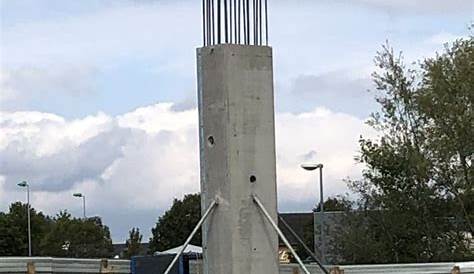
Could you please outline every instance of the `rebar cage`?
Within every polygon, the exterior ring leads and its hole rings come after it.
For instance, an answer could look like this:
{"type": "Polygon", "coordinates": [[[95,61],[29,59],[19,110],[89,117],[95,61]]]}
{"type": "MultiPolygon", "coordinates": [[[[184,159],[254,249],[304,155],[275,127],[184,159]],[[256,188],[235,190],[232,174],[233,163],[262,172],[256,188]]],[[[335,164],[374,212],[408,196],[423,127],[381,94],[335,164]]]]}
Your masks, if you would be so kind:
{"type": "Polygon", "coordinates": [[[268,0],[202,0],[203,32],[203,42],[204,46],[220,44],[266,45],[268,45],[268,0]]]}

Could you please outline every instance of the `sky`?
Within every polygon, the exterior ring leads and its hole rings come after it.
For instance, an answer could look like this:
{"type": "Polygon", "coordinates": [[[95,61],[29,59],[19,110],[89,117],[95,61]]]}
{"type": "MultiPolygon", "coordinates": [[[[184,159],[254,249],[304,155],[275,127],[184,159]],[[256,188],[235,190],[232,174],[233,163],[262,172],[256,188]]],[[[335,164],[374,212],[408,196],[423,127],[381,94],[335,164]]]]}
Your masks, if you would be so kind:
{"type": "MultiPolygon", "coordinates": [[[[25,191],[15,184],[26,179],[31,185],[31,201],[33,208],[55,216],[60,210],[67,210],[75,216],[81,217],[83,203],[71,194],[80,191],[86,196],[88,216],[99,215],[110,228],[114,242],[124,242],[131,227],[139,227],[147,240],[156,221],[171,204],[174,198],[199,191],[199,167],[196,95],[196,49],[202,45],[200,0],[0,0],[0,211],[6,211],[13,201],[25,201],[25,191]]],[[[348,193],[344,179],[360,179],[363,166],[355,162],[359,137],[376,138],[378,134],[364,123],[378,107],[373,98],[375,94],[370,74],[375,70],[373,58],[387,41],[397,51],[402,51],[407,64],[433,55],[443,50],[443,45],[469,33],[468,26],[474,21],[474,1],[468,0],[318,0],[270,0],[270,44],[273,48],[274,64],[278,203],[280,212],[310,211],[318,200],[317,175],[299,168],[302,162],[324,162],[325,196],[333,196],[348,193]]]]}

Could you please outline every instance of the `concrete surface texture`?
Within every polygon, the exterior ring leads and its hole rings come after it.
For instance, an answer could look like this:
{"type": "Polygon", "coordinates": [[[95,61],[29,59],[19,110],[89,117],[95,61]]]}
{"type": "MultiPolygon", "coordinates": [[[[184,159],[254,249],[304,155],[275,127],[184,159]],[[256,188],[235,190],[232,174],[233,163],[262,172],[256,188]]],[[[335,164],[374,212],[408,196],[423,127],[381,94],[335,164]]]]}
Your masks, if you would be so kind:
{"type": "Polygon", "coordinates": [[[242,45],[217,45],[197,49],[199,110],[202,207],[203,212],[214,198],[218,197],[219,205],[203,226],[204,273],[211,274],[270,274],[278,273],[278,241],[276,233],[254,203],[251,196],[256,193],[275,221],[277,217],[274,114],[272,51],[270,47],[242,45]]]}

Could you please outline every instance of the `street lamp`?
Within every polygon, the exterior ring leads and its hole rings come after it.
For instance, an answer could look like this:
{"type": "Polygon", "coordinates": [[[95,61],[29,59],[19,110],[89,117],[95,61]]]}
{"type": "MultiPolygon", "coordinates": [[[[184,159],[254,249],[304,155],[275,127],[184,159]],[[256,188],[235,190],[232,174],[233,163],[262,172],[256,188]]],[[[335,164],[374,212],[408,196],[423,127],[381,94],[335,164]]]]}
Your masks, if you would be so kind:
{"type": "MultiPolygon", "coordinates": [[[[321,260],[324,265],[325,261],[325,248],[324,227],[324,208],[323,203],[324,205],[323,186],[323,164],[314,164],[310,163],[312,164],[302,164],[301,167],[306,170],[309,171],[315,171],[313,170],[319,169],[319,173],[320,177],[319,179],[320,185],[320,201],[319,205],[321,214],[320,220],[321,218],[321,227],[320,231],[321,241],[321,248],[320,246],[321,254],[321,260]]],[[[314,229],[316,229],[316,208],[314,211],[314,229]]],[[[317,248],[316,239],[316,233],[314,233],[315,240],[314,242],[314,246],[315,252],[317,248]]]]}
{"type": "Polygon", "coordinates": [[[17,184],[20,187],[26,187],[27,191],[27,210],[28,228],[28,256],[30,257],[32,256],[31,237],[31,228],[30,205],[30,201],[29,196],[30,198],[30,193],[29,184],[25,181],[23,181],[17,184]]]}
{"type": "Polygon", "coordinates": [[[81,193],[74,193],[73,195],[74,197],[78,197],[81,198],[82,196],[83,202],[83,218],[86,219],[86,210],[85,195],[84,195],[81,193]]]}

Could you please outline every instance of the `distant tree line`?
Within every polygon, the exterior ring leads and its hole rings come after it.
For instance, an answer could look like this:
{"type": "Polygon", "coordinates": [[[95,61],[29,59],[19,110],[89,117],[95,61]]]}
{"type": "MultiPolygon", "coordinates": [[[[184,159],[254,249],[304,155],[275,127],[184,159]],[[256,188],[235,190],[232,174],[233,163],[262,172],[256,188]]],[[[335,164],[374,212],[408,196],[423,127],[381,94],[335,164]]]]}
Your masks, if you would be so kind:
{"type": "MultiPolygon", "coordinates": [[[[32,256],[49,256],[83,258],[96,258],[109,257],[112,255],[113,249],[109,228],[103,224],[100,217],[90,217],[85,219],[73,218],[67,211],[62,211],[53,217],[48,216],[31,208],[31,220],[32,252],[32,256]]],[[[28,256],[27,221],[27,205],[19,202],[11,204],[8,212],[4,213],[0,213],[0,256],[28,256]]]]}

